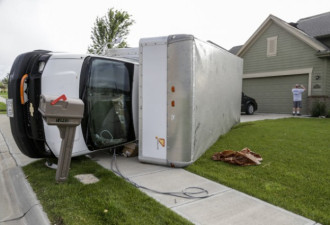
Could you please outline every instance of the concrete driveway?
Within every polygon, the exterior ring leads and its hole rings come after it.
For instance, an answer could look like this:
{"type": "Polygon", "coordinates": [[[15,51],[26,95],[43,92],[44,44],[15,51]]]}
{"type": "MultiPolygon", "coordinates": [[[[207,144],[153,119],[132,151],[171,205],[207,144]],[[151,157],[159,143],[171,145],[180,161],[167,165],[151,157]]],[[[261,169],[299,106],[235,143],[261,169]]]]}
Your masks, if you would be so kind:
{"type": "Polygon", "coordinates": [[[289,114],[278,114],[260,113],[256,113],[253,115],[248,115],[242,114],[241,117],[241,122],[246,122],[262,120],[270,119],[274,119],[289,118],[294,117],[293,115],[289,114]]]}

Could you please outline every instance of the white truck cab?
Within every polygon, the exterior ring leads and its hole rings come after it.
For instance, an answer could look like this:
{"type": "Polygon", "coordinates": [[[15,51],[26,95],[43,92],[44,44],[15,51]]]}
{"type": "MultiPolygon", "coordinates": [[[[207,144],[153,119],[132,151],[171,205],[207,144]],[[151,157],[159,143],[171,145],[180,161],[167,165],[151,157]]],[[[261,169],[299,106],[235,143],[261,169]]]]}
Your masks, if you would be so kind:
{"type": "Polygon", "coordinates": [[[13,135],[22,152],[28,156],[37,158],[54,156],[58,158],[61,142],[58,127],[46,125],[38,111],[40,95],[58,96],[65,95],[69,98],[82,99],[85,106],[84,117],[81,124],[77,129],[72,154],[74,156],[86,154],[91,151],[110,148],[125,144],[136,140],[138,136],[137,131],[138,108],[137,99],[138,77],[133,74],[138,72],[138,62],[127,59],[118,60],[114,58],[80,54],[55,53],[46,51],[35,51],[19,55],[14,63],[10,74],[9,99],[13,99],[13,114],[10,119],[13,135]]]}

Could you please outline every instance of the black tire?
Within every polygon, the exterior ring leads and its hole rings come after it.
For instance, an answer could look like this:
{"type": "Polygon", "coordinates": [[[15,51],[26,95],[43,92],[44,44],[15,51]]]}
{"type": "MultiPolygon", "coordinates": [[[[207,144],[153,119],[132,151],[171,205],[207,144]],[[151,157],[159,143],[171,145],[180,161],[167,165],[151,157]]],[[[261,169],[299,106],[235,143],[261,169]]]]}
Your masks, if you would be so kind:
{"type": "Polygon", "coordinates": [[[249,103],[246,108],[246,113],[247,115],[251,115],[254,114],[255,110],[255,108],[253,104],[249,103]]]}

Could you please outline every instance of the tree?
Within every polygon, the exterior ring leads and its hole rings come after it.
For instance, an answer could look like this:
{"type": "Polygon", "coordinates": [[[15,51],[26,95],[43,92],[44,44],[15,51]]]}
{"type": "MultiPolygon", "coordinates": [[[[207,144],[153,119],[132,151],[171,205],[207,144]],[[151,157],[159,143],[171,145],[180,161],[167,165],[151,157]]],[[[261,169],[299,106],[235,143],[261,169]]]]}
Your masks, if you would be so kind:
{"type": "Polygon", "coordinates": [[[1,82],[5,85],[7,86],[8,85],[9,77],[9,73],[7,73],[7,75],[3,78],[1,82]]]}
{"type": "Polygon", "coordinates": [[[129,28],[135,21],[131,17],[126,11],[121,11],[115,10],[111,8],[104,17],[97,18],[91,33],[92,44],[88,48],[88,52],[94,54],[103,54],[104,49],[117,48],[122,48],[127,47],[126,37],[129,33],[129,28]]]}
{"type": "Polygon", "coordinates": [[[8,72],[7,74],[0,82],[0,88],[1,92],[6,92],[7,88],[8,88],[9,74],[8,72]]]}

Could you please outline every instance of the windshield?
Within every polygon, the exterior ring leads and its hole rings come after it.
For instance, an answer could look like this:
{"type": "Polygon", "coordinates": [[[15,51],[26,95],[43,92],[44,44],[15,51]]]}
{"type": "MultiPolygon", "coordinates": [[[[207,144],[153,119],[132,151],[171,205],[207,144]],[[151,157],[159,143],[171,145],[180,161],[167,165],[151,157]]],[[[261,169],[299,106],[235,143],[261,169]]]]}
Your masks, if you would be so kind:
{"type": "Polygon", "coordinates": [[[133,65],[128,63],[99,58],[91,59],[87,77],[86,78],[85,95],[84,100],[87,107],[86,112],[86,116],[84,117],[85,129],[87,140],[87,144],[94,149],[101,149],[120,145],[134,140],[135,138],[132,120],[132,103],[131,92],[133,72],[133,65]]]}

